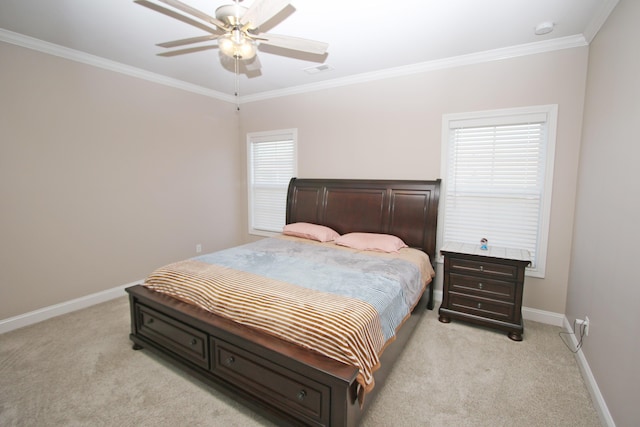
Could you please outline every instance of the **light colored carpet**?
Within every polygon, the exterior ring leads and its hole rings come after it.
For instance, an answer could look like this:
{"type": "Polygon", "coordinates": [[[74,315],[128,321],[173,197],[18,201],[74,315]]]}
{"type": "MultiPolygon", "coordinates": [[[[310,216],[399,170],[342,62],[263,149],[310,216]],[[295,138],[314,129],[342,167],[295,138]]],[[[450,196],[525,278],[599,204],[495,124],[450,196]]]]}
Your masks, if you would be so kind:
{"type": "MultiPolygon", "coordinates": [[[[130,327],[128,300],[124,297],[1,335],[0,336],[0,426],[269,426],[273,424],[214,389],[200,383],[146,351],[133,351],[128,336],[130,327]]],[[[598,426],[599,421],[573,355],[565,346],[558,335],[560,328],[533,322],[525,322],[524,342],[510,341],[503,333],[455,322],[440,324],[436,309],[424,316],[407,348],[363,421],[364,426],[598,426]]]]}

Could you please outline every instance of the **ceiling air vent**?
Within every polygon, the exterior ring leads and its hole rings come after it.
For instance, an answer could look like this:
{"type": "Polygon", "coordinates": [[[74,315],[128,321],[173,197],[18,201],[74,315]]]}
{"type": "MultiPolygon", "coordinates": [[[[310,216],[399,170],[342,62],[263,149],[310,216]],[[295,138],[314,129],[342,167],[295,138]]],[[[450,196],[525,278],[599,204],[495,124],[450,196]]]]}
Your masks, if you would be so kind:
{"type": "Polygon", "coordinates": [[[326,64],[322,64],[317,66],[307,68],[302,71],[304,71],[309,74],[317,74],[319,73],[329,71],[334,69],[330,66],[326,64]]]}

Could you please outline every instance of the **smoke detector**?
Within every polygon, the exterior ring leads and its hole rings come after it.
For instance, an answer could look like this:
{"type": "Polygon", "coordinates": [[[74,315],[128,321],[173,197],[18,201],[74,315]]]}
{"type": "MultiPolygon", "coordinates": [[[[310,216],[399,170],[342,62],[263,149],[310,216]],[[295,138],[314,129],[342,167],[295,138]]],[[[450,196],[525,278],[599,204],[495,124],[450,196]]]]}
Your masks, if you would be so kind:
{"type": "Polygon", "coordinates": [[[542,35],[547,34],[553,31],[555,24],[552,22],[547,21],[539,24],[535,27],[535,34],[538,35],[542,35]]]}

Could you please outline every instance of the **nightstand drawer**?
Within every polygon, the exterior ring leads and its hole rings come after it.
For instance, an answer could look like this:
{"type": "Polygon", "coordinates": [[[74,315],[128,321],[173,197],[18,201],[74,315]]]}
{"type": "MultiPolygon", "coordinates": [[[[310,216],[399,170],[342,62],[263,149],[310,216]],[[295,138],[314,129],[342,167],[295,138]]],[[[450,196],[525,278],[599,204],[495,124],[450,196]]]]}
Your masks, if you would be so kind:
{"type": "Polygon", "coordinates": [[[449,280],[450,290],[457,293],[481,296],[486,298],[503,300],[509,302],[514,302],[516,287],[515,282],[509,282],[489,279],[482,277],[464,275],[451,273],[449,280]]]}
{"type": "Polygon", "coordinates": [[[456,272],[464,274],[479,274],[485,276],[491,276],[504,279],[517,279],[518,269],[516,266],[503,264],[482,260],[478,261],[474,260],[455,258],[456,257],[450,259],[450,268],[452,272],[456,272]]]}
{"type": "Polygon", "coordinates": [[[481,299],[483,298],[476,298],[451,292],[449,296],[449,305],[451,309],[459,312],[466,313],[488,318],[505,321],[511,321],[514,317],[515,308],[514,304],[510,303],[481,299]]]}

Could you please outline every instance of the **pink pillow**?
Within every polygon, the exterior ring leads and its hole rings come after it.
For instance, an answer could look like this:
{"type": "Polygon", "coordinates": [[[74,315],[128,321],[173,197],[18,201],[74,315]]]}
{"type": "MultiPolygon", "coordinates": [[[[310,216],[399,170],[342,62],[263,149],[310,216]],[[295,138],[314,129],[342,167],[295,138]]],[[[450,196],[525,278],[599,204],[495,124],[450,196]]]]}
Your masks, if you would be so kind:
{"type": "Polygon", "coordinates": [[[326,242],[333,241],[340,235],[335,231],[328,227],[320,225],[302,222],[287,224],[283,229],[283,234],[315,240],[321,242],[326,242]]]}
{"type": "Polygon", "coordinates": [[[400,248],[408,247],[401,239],[396,236],[386,234],[366,233],[359,233],[349,233],[338,237],[335,241],[336,244],[360,250],[367,250],[387,252],[398,252],[400,248]]]}

